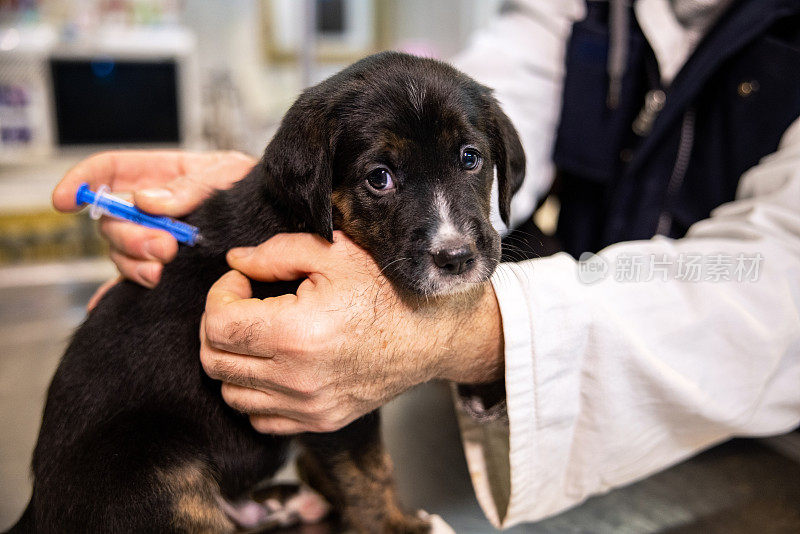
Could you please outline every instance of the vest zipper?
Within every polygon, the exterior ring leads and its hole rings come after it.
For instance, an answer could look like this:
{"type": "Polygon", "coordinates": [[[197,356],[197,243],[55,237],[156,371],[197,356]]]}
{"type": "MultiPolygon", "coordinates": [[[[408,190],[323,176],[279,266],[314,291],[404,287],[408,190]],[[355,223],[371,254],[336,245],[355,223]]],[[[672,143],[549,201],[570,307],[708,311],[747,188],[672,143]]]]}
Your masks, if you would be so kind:
{"type": "Polygon", "coordinates": [[[677,195],[684,181],[688,168],[694,141],[695,133],[695,110],[691,107],[684,115],[681,128],[679,147],[672,173],[669,180],[661,214],[659,216],[656,234],[661,235],[668,235],[671,230],[673,221],[672,215],[669,211],[672,199],[677,195]]]}
{"type": "Polygon", "coordinates": [[[666,101],[666,95],[664,91],[660,89],[654,89],[647,92],[645,96],[645,101],[643,106],[638,115],[632,124],[633,131],[639,136],[644,137],[648,135],[652,129],[653,124],[659,113],[663,108],[666,101]]]}

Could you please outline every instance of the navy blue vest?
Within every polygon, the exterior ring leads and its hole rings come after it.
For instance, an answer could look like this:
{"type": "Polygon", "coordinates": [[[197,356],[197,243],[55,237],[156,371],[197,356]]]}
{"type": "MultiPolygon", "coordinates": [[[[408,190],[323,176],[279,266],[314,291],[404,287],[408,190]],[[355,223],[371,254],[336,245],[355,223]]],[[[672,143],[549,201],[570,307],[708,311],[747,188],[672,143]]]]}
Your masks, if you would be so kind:
{"type": "Polygon", "coordinates": [[[618,106],[613,110],[607,105],[608,3],[587,1],[587,18],[574,24],[567,50],[567,66],[560,122],[553,156],[558,170],[554,191],[561,203],[557,234],[565,250],[577,257],[583,251],[596,251],[615,242],[649,238],[657,233],[680,238],[692,223],[708,217],[712,209],[733,199],[741,175],[763,157],[775,151],[783,132],[800,114],[800,0],[737,0],[707,35],[668,88],[660,88],[655,56],[632,15],[627,63],[618,106]],[[661,89],[666,97],[659,113],[642,116],[647,93],[661,89]]]}

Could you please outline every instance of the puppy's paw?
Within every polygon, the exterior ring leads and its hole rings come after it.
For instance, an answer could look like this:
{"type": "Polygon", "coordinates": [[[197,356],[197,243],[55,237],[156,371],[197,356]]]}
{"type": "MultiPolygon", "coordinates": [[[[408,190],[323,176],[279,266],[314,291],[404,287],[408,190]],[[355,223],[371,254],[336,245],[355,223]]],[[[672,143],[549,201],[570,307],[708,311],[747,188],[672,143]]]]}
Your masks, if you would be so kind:
{"type": "MultiPolygon", "coordinates": [[[[429,514],[423,510],[419,510],[416,515],[405,515],[398,517],[396,516],[384,525],[380,530],[384,534],[455,534],[455,532],[439,515],[429,514]]],[[[365,532],[370,531],[361,529],[365,532]]]]}
{"type": "Polygon", "coordinates": [[[240,528],[248,531],[253,530],[265,530],[281,528],[302,524],[311,524],[321,522],[328,514],[331,507],[323,497],[305,485],[278,483],[253,492],[251,500],[235,502],[223,501],[222,506],[229,518],[240,528]]]}
{"type": "Polygon", "coordinates": [[[305,485],[300,485],[298,493],[289,499],[283,504],[286,511],[297,516],[302,523],[307,524],[317,523],[325,518],[331,510],[331,506],[321,495],[305,485]]]}
{"type": "Polygon", "coordinates": [[[416,515],[421,519],[429,523],[430,529],[430,534],[456,534],[453,528],[448,525],[441,517],[435,514],[429,514],[423,510],[419,510],[416,515]]]}

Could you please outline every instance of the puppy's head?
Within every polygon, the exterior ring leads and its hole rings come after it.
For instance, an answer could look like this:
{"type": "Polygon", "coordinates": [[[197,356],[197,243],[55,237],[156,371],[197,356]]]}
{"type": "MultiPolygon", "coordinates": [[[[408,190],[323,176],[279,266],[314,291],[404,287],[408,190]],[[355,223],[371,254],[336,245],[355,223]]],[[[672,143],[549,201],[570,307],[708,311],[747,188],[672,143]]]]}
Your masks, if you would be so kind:
{"type": "Polygon", "coordinates": [[[330,240],[334,224],[371,253],[388,279],[403,291],[424,295],[439,295],[456,292],[489,278],[500,258],[500,238],[489,222],[492,183],[496,169],[501,216],[507,224],[511,198],[524,178],[525,158],[517,133],[488,90],[444,63],[396,53],[385,53],[367,58],[305,92],[291,108],[264,156],[272,198],[283,198],[287,209],[295,213],[298,223],[330,240]]]}

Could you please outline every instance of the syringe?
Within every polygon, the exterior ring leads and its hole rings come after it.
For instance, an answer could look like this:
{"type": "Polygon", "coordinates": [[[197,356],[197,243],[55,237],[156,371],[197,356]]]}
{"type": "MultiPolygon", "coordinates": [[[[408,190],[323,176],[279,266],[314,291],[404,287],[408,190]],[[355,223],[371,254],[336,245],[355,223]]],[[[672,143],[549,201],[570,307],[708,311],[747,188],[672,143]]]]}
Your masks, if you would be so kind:
{"type": "Polygon", "coordinates": [[[96,192],[91,191],[87,183],[83,183],[78,189],[76,196],[77,205],[90,204],[89,214],[94,219],[98,219],[103,215],[125,220],[147,227],[166,231],[175,237],[177,241],[192,246],[196,244],[200,238],[198,229],[192,225],[163,216],[151,215],[140,210],[131,203],[109,194],[109,188],[105,185],[100,186],[96,192]]]}

